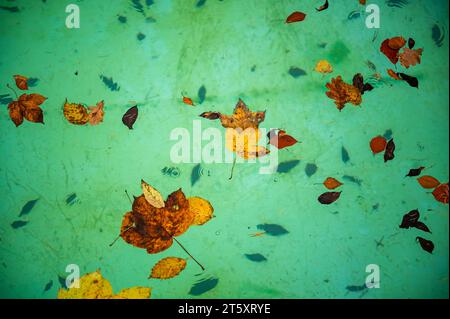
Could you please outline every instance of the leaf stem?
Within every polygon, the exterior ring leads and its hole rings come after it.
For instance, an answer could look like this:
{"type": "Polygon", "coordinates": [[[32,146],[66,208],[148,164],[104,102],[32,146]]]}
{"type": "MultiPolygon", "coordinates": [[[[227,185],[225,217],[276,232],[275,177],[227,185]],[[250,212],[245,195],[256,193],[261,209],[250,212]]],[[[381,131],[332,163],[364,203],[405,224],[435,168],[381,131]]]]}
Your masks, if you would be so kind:
{"type": "Polygon", "coordinates": [[[115,243],[121,236],[122,235],[130,229],[134,227],[134,225],[132,225],[127,228],[116,237],[111,244],[109,244],[110,247],[114,245],[115,243]]]}
{"type": "Polygon", "coordinates": [[[205,268],[193,257],[179,241],[174,237],[172,237],[175,242],[192,258],[201,268],[203,270],[205,270],[205,268]]]}
{"type": "Polygon", "coordinates": [[[233,163],[231,171],[231,176],[230,174],[229,180],[231,180],[233,176],[234,168],[236,163],[236,159],[237,155],[235,154],[234,156],[233,163]]]}
{"type": "Polygon", "coordinates": [[[13,91],[16,97],[17,100],[18,98],[18,96],[15,90],[8,84],[5,85],[9,88],[9,89],[13,91]]]}
{"type": "Polygon", "coordinates": [[[126,189],[125,192],[130,202],[130,204],[134,204],[133,203],[126,189]]]}

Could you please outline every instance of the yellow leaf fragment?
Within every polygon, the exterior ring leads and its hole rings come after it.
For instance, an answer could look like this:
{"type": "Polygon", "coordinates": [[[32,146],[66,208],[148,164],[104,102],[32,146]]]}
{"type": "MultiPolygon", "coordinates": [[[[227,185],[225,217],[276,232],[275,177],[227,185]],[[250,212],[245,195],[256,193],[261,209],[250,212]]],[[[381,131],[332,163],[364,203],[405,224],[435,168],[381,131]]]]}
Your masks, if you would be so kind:
{"type": "Polygon", "coordinates": [[[109,281],[102,277],[100,270],[90,273],[86,274],[79,279],[74,282],[69,289],[60,289],[58,292],[58,299],[107,299],[111,297],[113,293],[113,291],[109,281]]]}
{"type": "Polygon", "coordinates": [[[129,288],[123,289],[118,293],[119,294],[113,295],[111,299],[149,299],[151,295],[151,288],[145,287],[133,287],[129,288]]]}

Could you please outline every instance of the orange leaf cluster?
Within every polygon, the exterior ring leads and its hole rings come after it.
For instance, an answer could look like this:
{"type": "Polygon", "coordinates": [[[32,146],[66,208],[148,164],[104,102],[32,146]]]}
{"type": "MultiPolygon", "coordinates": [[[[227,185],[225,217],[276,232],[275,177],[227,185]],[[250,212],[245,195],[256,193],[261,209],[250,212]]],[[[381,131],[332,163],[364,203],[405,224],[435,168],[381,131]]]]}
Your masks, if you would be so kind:
{"type": "MultiPolygon", "coordinates": [[[[44,123],[43,116],[43,112],[40,106],[47,98],[39,94],[34,93],[30,94],[23,94],[15,100],[8,104],[9,115],[11,119],[18,128],[23,122],[24,118],[30,122],[39,123],[44,123]]],[[[15,75],[14,77],[16,85],[19,89],[24,90],[28,90],[27,82],[28,78],[20,75],[15,75]]],[[[9,85],[7,86],[14,91],[9,85]]]]}
{"type": "Polygon", "coordinates": [[[325,93],[329,98],[334,100],[337,107],[340,111],[344,108],[346,103],[350,103],[356,106],[362,104],[362,98],[360,90],[356,87],[343,81],[341,76],[337,76],[339,77],[331,79],[331,83],[326,83],[326,88],[330,89],[325,93]]]}

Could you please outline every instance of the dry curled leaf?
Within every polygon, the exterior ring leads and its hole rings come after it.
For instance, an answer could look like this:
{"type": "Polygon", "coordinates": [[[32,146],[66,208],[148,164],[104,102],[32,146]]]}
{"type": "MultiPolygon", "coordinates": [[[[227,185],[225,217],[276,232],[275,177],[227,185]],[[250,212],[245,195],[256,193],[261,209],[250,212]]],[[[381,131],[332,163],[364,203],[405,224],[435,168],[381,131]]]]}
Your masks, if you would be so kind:
{"type": "Polygon", "coordinates": [[[189,203],[189,208],[194,214],[194,218],[192,224],[195,225],[202,225],[209,221],[213,216],[214,209],[213,208],[209,201],[199,197],[191,197],[187,199],[189,203]]]}
{"type": "Polygon", "coordinates": [[[326,188],[331,190],[339,187],[343,184],[336,179],[331,177],[328,177],[323,183],[326,188]]]}
{"type": "Polygon", "coordinates": [[[148,203],[157,208],[160,208],[165,206],[164,200],[161,194],[154,188],[143,180],[141,180],[141,186],[143,193],[144,196],[148,203]]]}
{"type": "Polygon", "coordinates": [[[403,52],[399,54],[400,64],[407,68],[411,67],[409,66],[414,66],[421,63],[421,56],[423,51],[424,50],[420,48],[418,49],[414,49],[404,48],[403,52]]]}
{"type": "Polygon", "coordinates": [[[302,12],[296,11],[292,13],[287,17],[285,22],[288,23],[300,22],[305,20],[306,16],[306,14],[302,12]]]}
{"type": "Polygon", "coordinates": [[[417,179],[419,183],[423,188],[427,189],[431,189],[435,188],[440,185],[440,183],[437,179],[433,177],[428,175],[423,175],[425,176],[420,177],[417,179]]]}
{"type": "Polygon", "coordinates": [[[69,103],[67,99],[66,99],[64,104],[63,111],[64,117],[71,123],[77,125],[85,125],[89,120],[88,110],[87,109],[84,105],[75,103],[69,103]]]}
{"type": "Polygon", "coordinates": [[[28,90],[28,83],[27,85],[28,78],[24,76],[20,75],[14,75],[15,82],[17,87],[22,90],[28,90]]]}
{"type": "Polygon", "coordinates": [[[327,87],[329,91],[326,92],[326,95],[331,99],[335,100],[336,107],[341,111],[345,106],[346,103],[350,103],[356,106],[362,104],[362,99],[360,90],[354,86],[350,84],[348,84],[343,81],[341,75],[336,78],[332,78],[331,82],[326,84],[326,89],[327,87]]]}
{"type": "Polygon", "coordinates": [[[186,266],[186,260],[181,258],[175,257],[166,257],[157,262],[157,263],[152,269],[149,278],[162,279],[167,279],[172,278],[178,275],[182,271],[183,271],[186,266]]]}
{"type": "Polygon", "coordinates": [[[103,121],[104,113],[103,109],[104,107],[104,102],[103,100],[99,102],[98,102],[95,107],[89,107],[88,109],[90,110],[89,117],[89,121],[90,125],[97,125],[103,121]]]}

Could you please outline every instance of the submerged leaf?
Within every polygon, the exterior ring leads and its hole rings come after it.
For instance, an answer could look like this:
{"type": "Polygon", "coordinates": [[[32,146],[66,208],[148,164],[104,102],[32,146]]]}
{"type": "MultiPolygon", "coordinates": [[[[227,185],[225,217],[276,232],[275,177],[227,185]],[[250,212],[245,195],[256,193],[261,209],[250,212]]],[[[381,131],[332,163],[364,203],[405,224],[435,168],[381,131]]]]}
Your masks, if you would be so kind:
{"type": "Polygon", "coordinates": [[[302,12],[296,11],[287,16],[286,23],[292,23],[297,22],[304,21],[305,17],[306,19],[306,14],[302,12]]]}
{"type": "Polygon", "coordinates": [[[421,237],[416,237],[416,242],[417,240],[420,244],[423,250],[424,250],[431,254],[433,251],[435,246],[434,245],[432,241],[425,239],[421,237]]]}
{"type": "Polygon", "coordinates": [[[122,119],[122,123],[126,126],[131,130],[132,129],[134,124],[137,119],[138,115],[138,109],[137,105],[135,105],[127,110],[125,114],[123,115],[122,119]]]}
{"type": "Polygon", "coordinates": [[[430,189],[435,188],[440,185],[440,182],[435,178],[431,176],[427,175],[426,175],[417,179],[419,183],[422,187],[426,189],[430,189]]]}
{"type": "Polygon", "coordinates": [[[130,287],[132,288],[127,288],[123,289],[117,294],[112,296],[111,299],[149,299],[151,295],[151,288],[145,287],[130,287]]]}
{"type": "Polygon", "coordinates": [[[384,162],[386,162],[394,159],[395,158],[395,154],[394,154],[396,147],[396,146],[393,139],[390,139],[386,146],[386,147],[384,155],[384,162]]]}
{"type": "Polygon", "coordinates": [[[443,184],[442,184],[435,188],[433,192],[432,193],[436,200],[442,203],[447,204],[449,203],[449,184],[447,183],[443,184]]]}
{"type": "Polygon", "coordinates": [[[410,170],[406,176],[407,177],[412,177],[419,176],[421,173],[423,169],[424,171],[425,167],[421,166],[421,167],[414,169],[410,169],[410,170]]]}
{"type": "Polygon", "coordinates": [[[15,82],[17,87],[22,90],[28,90],[28,82],[27,84],[28,79],[27,77],[20,75],[14,75],[15,82]]]}
{"type": "Polygon", "coordinates": [[[419,87],[419,83],[417,78],[412,76],[410,76],[404,73],[397,73],[397,74],[400,78],[406,82],[412,87],[418,88],[419,87]]]}
{"type": "Polygon", "coordinates": [[[382,152],[386,149],[387,143],[386,139],[382,136],[377,136],[372,139],[370,143],[370,147],[374,155],[375,154],[382,152]]]}
{"type": "Polygon", "coordinates": [[[333,203],[338,200],[341,194],[341,192],[328,192],[321,194],[318,198],[318,200],[321,204],[328,205],[333,203]]]}
{"type": "Polygon", "coordinates": [[[331,190],[339,187],[343,184],[336,179],[331,177],[328,177],[323,183],[326,188],[331,190]]]}
{"type": "Polygon", "coordinates": [[[414,226],[418,221],[420,217],[420,214],[418,210],[416,209],[415,209],[404,215],[401,223],[399,227],[405,229],[407,229],[414,226]]]}

